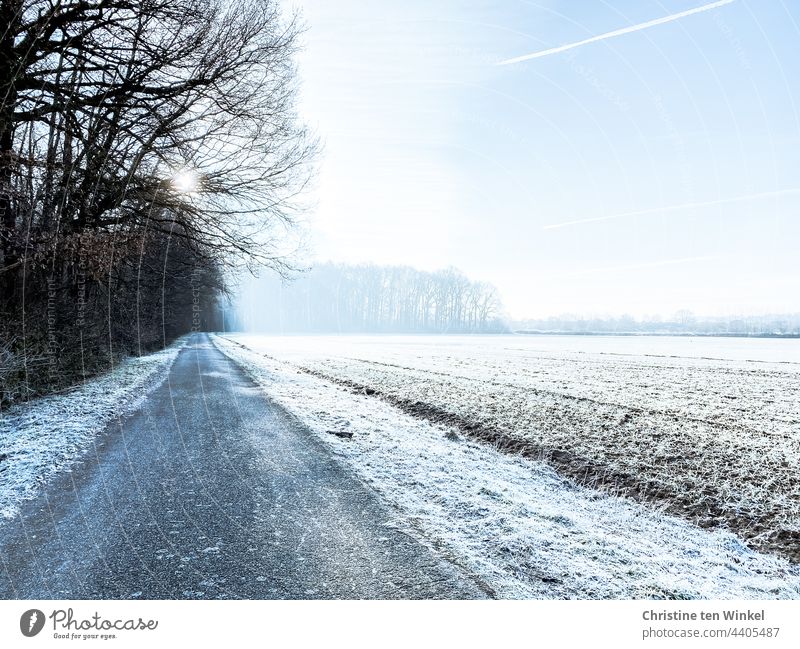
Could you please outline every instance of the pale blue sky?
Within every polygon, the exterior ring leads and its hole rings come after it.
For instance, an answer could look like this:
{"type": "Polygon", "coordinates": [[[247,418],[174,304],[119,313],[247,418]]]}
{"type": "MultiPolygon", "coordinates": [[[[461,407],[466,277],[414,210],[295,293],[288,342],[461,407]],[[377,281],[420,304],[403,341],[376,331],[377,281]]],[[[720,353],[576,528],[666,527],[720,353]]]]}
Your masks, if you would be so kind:
{"type": "Polygon", "coordinates": [[[522,1],[458,0],[297,0],[308,26],[300,66],[303,89],[301,112],[325,144],[309,222],[315,258],[352,262],[403,263],[430,269],[455,265],[471,276],[496,283],[513,317],[544,316],[558,313],[668,315],[683,307],[705,314],[800,311],[800,279],[796,261],[800,232],[800,7],[797,2],[741,0],[671,22],[514,65],[498,66],[498,61],[570,43],[707,4],[704,0],[522,1]],[[558,228],[546,227],[578,220],[590,221],[558,228]]]}

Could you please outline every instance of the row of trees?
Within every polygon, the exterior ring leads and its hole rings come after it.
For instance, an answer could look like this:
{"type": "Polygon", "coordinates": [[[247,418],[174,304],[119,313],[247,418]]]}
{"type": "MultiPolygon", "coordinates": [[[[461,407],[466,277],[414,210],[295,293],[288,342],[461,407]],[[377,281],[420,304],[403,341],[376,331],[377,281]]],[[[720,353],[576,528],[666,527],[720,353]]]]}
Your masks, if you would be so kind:
{"type": "Polygon", "coordinates": [[[489,284],[471,281],[455,268],[429,273],[408,267],[365,265],[354,266],[328,263],[318,266],[311,272],[290,284],[271,278],[256,279],[242,287],[236,309],[227,326],[237,329],[272,332],[432,332],[463,333],[504,331],[506,327],[501,317],[502,307],[497,290],[489,284]]]}
{"type": "Polygon", "coordinates": [[[294,19],[282,17],[274,0],[0,0],[0,347],[0,404],[66,385],[124,355],[154,349],[192,328],[219,327],[214,319],[226,267],[247,264],[267,265],[285,272],[288,263],[280,246],[285,226],[291,224],[293,197],[303,188],[314,144],[294,118],[294,55],[298,30],[294,19]]]}
{"type": "Polygon", "coordinates": [[[681,310],[669,317],[653,316],[639,318],[629,315],[624,315],[617,317],[588,317],[568,314],[541,319],[532,319],[514,322],[513,326],[519,331],[558,333],[669,334],[774,336],[800,336],[800,314],[771,314],[755,316],[728,317],[720,316],[697,316],[686,310],[681,310]]]}

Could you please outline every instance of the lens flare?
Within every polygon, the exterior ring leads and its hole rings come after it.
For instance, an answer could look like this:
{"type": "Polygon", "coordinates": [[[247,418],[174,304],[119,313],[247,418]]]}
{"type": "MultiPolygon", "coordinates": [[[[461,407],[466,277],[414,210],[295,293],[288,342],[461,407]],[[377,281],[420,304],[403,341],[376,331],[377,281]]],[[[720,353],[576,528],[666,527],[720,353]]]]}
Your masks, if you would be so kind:
{"type": "Polygon", "coordinates": [[[172,186],[178,191],[184,193],[190,193],[196,191],[199,186],[199,177],[196,172],[189,170],[182,170],[174,175],[172,179],[172,186]]]}

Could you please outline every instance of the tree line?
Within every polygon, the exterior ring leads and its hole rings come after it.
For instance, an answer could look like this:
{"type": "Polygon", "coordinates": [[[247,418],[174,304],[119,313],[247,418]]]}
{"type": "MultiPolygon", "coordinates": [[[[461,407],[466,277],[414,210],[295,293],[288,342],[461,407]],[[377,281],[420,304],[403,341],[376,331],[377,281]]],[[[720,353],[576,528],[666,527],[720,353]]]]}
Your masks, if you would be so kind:
{"type": "Polygon", "coordinates": [[[501,301],[496,287],[484,282],[472,281],[456,269],[427,272],[404,266],[352,265],[325,263],[290,283],[274,278],[263,278],[250,281],[241,286],[235,308],[231,309],[225,326],[232,329],[267,332],[402,332],[435,333],[485,333],[506,331],[501,301]]]}
{"type": "Polygon", "coordinates": [[[0,0],[0,406],[73,383],[123,357],[160,347],[193,328],[220,328],[219,302],[226,268],[260,264],[285,273],[290,266],[283,245],[285,229],[291,225],[297,196],[305,184],[315,144],[295,118],[295,56],[298,34],[297,17],[282,15],[275,0],[0,0]]]}
{"type": "Polygon", "coordinates": [[[708,316],[696,315],[687,310],[681,310],[668,317],[654,315],[637,318],[631,315],[624,315],[617,317],[591,317],[567,314],[545,318],[514,321],[511,325],[518,331],[532,333],[621,334],[669,334],[723,336],[800,336],[800,314],[768,314],[731,317],[725,316],[708,316]]]}

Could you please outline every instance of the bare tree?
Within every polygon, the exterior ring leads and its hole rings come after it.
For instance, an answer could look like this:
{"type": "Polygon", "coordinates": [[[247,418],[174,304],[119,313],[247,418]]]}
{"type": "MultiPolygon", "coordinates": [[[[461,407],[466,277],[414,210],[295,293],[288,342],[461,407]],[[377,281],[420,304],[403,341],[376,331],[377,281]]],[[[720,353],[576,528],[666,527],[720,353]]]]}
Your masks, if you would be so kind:
{"type": "MultiPolygon", "coordinates": [[[[43,296],[56,289],[62,308],[56,318],[69,321],[68,305],[76,300],[79,276],[89,296],[117,304],[137,304],[136,322],[152,320],[140,310],[157,306],[135,297],[149,285],[162,282],[162,301],[186,299],[184,276],[202,267],[209,297],[219,289],[223,265],[267,265],[285,274],[292,260],[284,244],[316,145],[295,117],[296,90],[293,57],[297,47],[298,24],[295,16],[282,17],[276,0],[0,0],[0,209],[1,337],[10,340],[21,318],[23,286],[26,308],[35,311],[43,296]]],[[[174,326],[161,322],[162,343],[186,327],[175,321],[174,326]]],[[[26,333],[21,340],[25,350],[38,344],[26,333]]],[[[113,306],[92,316],[109,319],[113,306]]],[[[104,332],[114,339],[113,322],[106,322],[104,332]]],[[[122,327],[117,327],[117,337],[129,338],[122,327]]]]}
{"type": "Polygon", "coordinates": [[[6,40],[13,43],[1,84],[4,98],[0,128],[3,166],[6,240],[12,248],[14,235],[24,222],[35,234],[34,245],[46,241],[51,247],[74,233],[90,230],[112,231],[123,237],[153,228],[189,240],[198,250],[230,261],[232,253],[279,267],[282,263],[274,242],[261,236],[265,229],[289,221],[291,198],[302,188],[313,143],[295,120],[292,54],[296,47],[297,23],[281,20],[275,0],[224,3],[212,0],[160,0],[30,1],[2,0],[4,13],[14,14],[6,40]]]}

